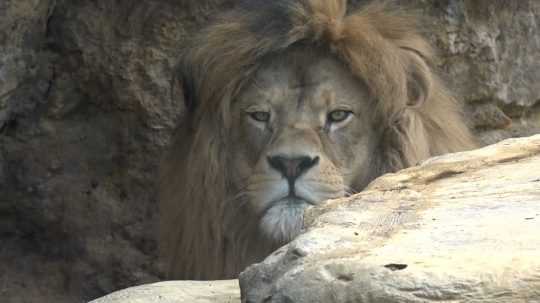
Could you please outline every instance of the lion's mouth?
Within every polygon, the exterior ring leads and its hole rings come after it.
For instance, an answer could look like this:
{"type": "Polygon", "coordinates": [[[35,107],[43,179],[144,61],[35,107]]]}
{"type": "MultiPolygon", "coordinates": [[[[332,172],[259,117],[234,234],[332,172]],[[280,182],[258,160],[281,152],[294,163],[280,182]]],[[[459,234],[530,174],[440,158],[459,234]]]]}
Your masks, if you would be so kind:
{"type": "Polygon", "coordinates": [[[315,205],[315,203],[314,202],[300,196],[294,194],[291,194],[278,198],[267,203],[262,213],[266,213],[269,210],[277,206],[282,207],[293,208],[304,208],[311,205],[315,205]]]}
{"type": "Polygon", "coordinates": [[[290,194],[286,196],[276,200],[271,203],[272,204],[286,204],[292,206],[303,206],[310,205],[314,205],[316,204],[312,201],[303,197],[299,196],[295,194],[290,194]]]}

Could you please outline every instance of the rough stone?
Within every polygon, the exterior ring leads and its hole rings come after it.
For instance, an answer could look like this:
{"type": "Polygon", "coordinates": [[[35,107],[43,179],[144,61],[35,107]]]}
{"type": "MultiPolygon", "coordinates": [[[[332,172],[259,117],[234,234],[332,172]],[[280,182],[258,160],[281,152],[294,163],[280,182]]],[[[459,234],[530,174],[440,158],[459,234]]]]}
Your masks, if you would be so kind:
{"type": "Polygon", "coordinates": [[[240,293],[238,285],[238,280],[224,280],[222,281],[170,281],[144,285],[130,288],[116,292],[99,299],[89,302],[92,303],[196,303],[240,303],[240,293]]]}
{"type": "Polygon", "coordinates": [[[479,137],[484,144],[491,144],[506,138],[520,136],[528,136],[540,132],[540,121],[536,115],[539,111],[540,93],[540,34],[540,2],[535,0],[515,1],[492,1],[488,0],[470,1],[419,1],[411,1],[427,14],[425,19],[430,26],[425,29],[439,51],[441,60],[439,64],[443,75],[454,92],[470,106],[468,115],[472,125],[478,130],[479,137]]]}
{"type": "MultiPolygon", "coordinates": [[[[106,0],[84,1],[62,0],[1,0],[0,5],[0,244],[0,294],[3,302],[32,302],[36,297],[45,302],[71,302],[91,299],[121,288],[159,280],[161,274],[157,270],[155,231],[157,224],[156,187],[157,165],[175,124],[182,117],[183,105],[178,83],[174,80],[174,68],[187,38],[217,12],[238,0],[106,0]]],[[[427,24],[425,31],[440,51],[441,74],[450,81],[450,88],[470,105],[466,115],[484,143],[492,143],[507,137],[521,136],[540,132],[540,63],[539,2],[535,0],[505,1],[407,0],[399,2],[420,9],[427,24]]]]}
{"type": "Polygon", "coordinates": [[[179,52],[189,31],[197,22],[183,4],[175,1],[83,1],[8,0],[0,2],[0,164],[0,292],[3,302],[31,302],[38,298],[44,302],[71,302],[91,299],[121,288],[158,280],[155,234],[157,220],[156,191],[157,162],[182,109],[182,99],[174,97],[176,83],[172,81],[179,52]]]}
{"type": "Polygon", "coordinates": [[[540,134],[529,138],[511,139],[474,151],[447,155],[431,159],[419,166],[384,176],[376,180],[363,192],[350,198],[334,200],[309,211],[305,219],[306,232],[274,253],[261,263],[253,265],[241,274],[242,302],[311,302],[465,302],[540,302],[540,163],[540,134]]]}

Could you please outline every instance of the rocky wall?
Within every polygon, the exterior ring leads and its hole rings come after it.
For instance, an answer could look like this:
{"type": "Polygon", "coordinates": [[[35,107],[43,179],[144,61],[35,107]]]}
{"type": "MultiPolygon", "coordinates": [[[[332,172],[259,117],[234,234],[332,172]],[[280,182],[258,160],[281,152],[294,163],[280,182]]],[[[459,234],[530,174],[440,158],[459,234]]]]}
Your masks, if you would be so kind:
{"type": "MultiPolygon", "coordinates": [[[[158,280],[155,237],[157,217],[156,187],[157,165],[176,122],[181,118],[183,106],[178,84],[174,79],[174,69],[186,39],[218,11],[230,6],[233,0],[196,1],[178,0],[0,0],[0,269],[0,296],[3,302],[78,302],[94,298],[117,289],[158,280]]],[[[439,69],[451,88],[467,105],[468,120],[484,143],[492,143],[504,138],[540,132],[540,2],[533,0],[512,1],[464,0],[402,0],[402,4],[418,9],[425,18],[425,32],[440,52],[439,69]]]]}

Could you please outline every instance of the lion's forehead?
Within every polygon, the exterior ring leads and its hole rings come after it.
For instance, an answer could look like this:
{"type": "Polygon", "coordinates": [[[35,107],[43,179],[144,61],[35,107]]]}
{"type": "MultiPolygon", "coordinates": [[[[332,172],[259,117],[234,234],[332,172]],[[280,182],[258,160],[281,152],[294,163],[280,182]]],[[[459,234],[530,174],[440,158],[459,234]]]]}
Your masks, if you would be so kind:
{"type": "Polygon", "coordinates": [[[296,50],[290,54],[277,56],[268,61],[258,70],[251,85],[246,88],[238,99],[241,107],[248,107],[256,104],[267,110],[271,109],[282,110],[287,113],[297,113],[299,108],[304,113],[307,108],[316,112],[323,111],[340,104],[347,104],[351,106],[362,106],[361,101],[369,98],[366,86],[357,78],[338,60],[327,54],[315,54],[308,52],[301,58],[296,50]]]}

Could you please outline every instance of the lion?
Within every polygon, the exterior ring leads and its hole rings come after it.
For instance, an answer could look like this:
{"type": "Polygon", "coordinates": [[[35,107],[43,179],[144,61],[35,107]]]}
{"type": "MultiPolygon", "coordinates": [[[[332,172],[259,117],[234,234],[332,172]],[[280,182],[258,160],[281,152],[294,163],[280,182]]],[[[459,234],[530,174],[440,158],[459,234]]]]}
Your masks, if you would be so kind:
{"type": "Polygon", "coordinates": [[[160,245],[167,277],[177,279],[215,279],[234,278],[248,265],[257,262],[299,234],[303,226],[303,213],[309,207],[358,192],[377,176],[412,166],[429,157],[474,148],[475,142],[464,121],[461,108],[433,71],[434,51],[417,30],[417,18],[381,2],[352,7],[344,0],[251,0],[241,2],[237,7],[219,17],[193,37],[181,60],[180,71],[187,111],[163,164],[160,185],[160,245]]]}

